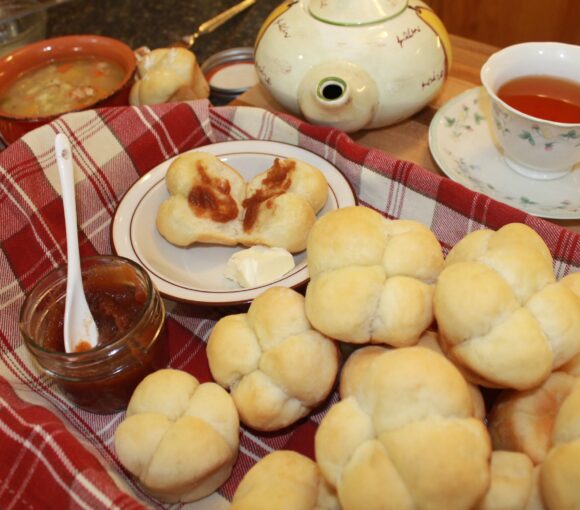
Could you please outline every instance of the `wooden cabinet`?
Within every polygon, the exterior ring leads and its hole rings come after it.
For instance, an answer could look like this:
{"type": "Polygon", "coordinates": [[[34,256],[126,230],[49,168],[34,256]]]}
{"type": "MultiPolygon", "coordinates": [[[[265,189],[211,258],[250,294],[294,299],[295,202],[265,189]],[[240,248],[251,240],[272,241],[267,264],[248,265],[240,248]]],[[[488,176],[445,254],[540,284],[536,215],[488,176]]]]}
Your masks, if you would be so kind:
{"type": "Polygon", "coordinates": [[[554,41],[580,44],[580,0],[425,0],[441,18],[449,32],[497,46],[504,46],[527,41],[554,41]]]}

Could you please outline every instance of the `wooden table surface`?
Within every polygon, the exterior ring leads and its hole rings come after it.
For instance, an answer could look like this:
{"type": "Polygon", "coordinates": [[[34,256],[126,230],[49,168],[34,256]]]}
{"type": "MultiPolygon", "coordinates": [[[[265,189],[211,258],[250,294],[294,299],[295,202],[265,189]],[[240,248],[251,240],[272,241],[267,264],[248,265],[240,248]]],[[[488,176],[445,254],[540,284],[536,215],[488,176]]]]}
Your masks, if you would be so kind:
{"type": "MultiPolygon", "coordinates": [[[[470,88],[481,85],[480,76],[480,69],[489,56],[499,48],[458,36],[451,35],[453,50],[453,60],[449,75],[440,93],[428,106],[407,120],[394,126],[350,133],[351,138],[362,145],[380,149],[403,159],[415,162],[428,170],[440,175],[444,175],[431,156],[428,144],[428,128],[436,110],[450,99],[470,88]]],[[[256,85],[235,100],[232,104],[256,106],[272,111],[285,111],[262,85],[256,85]]],[[[550,220],[571,230],[580,233],[580,220],[550,220]]]]}

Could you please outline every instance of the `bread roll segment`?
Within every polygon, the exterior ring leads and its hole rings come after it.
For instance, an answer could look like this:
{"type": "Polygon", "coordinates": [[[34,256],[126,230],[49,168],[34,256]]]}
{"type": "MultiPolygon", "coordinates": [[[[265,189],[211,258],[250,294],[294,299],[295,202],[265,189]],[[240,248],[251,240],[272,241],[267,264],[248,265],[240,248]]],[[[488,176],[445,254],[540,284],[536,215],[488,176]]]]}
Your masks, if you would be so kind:
{"type": "Polygon", "coordinates": [[[307,255],[310,279],[306,294],[306,310],[309,319],[317,330],[340,341],[357,344],[378,343],[396,346],[414,345],[433,320],[432,300],[435,282],[443,266],[443,256],[440,245],[434,235],[425,225],[409,220],[388,220],[377,212],[363,206],[353,206],[332,211],[317,220],[310,232],[307,245],[307,255]]]}
{"type": "Polygon", "coordinates": [[[491,461],[491,485],[484,498],[477,507],[477,510],[508,510],[512,509],[529,510],[542,510],[543,506],[540,501],[533,506],[534,493],[537,482],[534,472],[534,466],[530,459],[523,453],[507,451],[493,451],[491,461]]]}
{"type": "Polygon", "coordinates": [[[317,464],[310,459],[296,452],[287,450],[280,450],[268,454],[252,467],[246,474],[240,483],[232,499],[231,510],[340,510],[336,496],[321,475],[317,464]]]}
{"type": "Polygon", "coordinates": [[[210,494],[227,480],[237,458],[239,442],[239,418],[231,397],[216,383],[200,383],[191,374],[173,369],[163,369],[147,376],[137,387],[129,403],[126,417],[117,428],[114,438],[115,449],[120,462],[135,476],[146,490],[159,499],[170,502],[186,502],[198,500],[210,494]]]}
{"type": "Polygon", "coordinates": [[[165,181],[170,197],[161,204],[157,217],[157,229],[172,244],[184,247],[196,242],[215,243],[226,245],[236,245],[241,232],[240,224],[243,213],[241,203],[245,196],[246,184],[243,177],[235,170],[211,154],[199,151],[184,154],[173,161],[167,170],[165,181]]]}
{"type": "Polygon", "coordinates": [[[552,258],[547,247],[539,235],[525,224],[509,224],[494,232],[487,230],[473,232],[465,237],[451,249],[445,261],[445,267],[438,278],[434,298],[434,309],[443,348],[451,359],[458,364],[473,382],[484,386],[525,390],[538,386],[555,370],[567,363],[580,352],[580,285],[575,284],[580,275],[571,275],[557,282],[554,274],[552,258]]]}

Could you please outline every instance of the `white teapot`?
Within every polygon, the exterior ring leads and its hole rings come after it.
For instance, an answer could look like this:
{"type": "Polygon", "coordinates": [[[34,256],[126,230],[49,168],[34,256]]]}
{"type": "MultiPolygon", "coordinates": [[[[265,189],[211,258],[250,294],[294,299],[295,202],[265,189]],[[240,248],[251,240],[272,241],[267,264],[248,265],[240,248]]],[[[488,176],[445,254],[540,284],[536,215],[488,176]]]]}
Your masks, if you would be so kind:
{"type": "Polygon", "coordinates": [[[300,0],[284,2],[271,13],[259,31],[255,47],[256,68],[261,83],[285,109],[297,115],[301,115],[311,123],[336,127],[348,132],[389,125],[400,121],[416,113],[433,99],[442,87],[451,62],[451,45],[444,25],[428,6],[419,0],[300,0]]]}

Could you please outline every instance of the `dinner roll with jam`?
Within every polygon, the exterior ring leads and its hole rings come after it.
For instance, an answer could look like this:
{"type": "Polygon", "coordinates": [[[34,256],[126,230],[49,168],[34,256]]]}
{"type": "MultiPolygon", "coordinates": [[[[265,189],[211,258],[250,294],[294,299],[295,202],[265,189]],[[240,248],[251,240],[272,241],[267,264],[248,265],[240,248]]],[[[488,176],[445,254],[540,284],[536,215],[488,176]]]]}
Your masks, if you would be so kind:
{"type": "Polygon", "coordinates": [[[411,220],[389,220],[370,208],[355,206],[331,211],[317,220],[308,237],[307,256],[310,278],[306,294],[306,313],[313,326],[322,333],[340,341],[357,344],[371,343],[386,344],[398,347],[415,344],[433,321],[432,300],[434,285],[443,265],[442,250],[434,234],[424,225],[411,220]]]}
{"type": "Polygon", "coordinates": [[[316,215],[325,204],[328,196],[328,185],[321,171],[305,162],[294,159],[275,159],[272,166],[248,182],[234,169],[214,155],[200,151],[182,154],[170,164],[166,176],[166,185],[170,196],[160,204],[157,216],[157,227],[162,236],[171,243],[183,247],[198,243],[214,243],[226,245],[241,244],[247,246],[260,245],[283,248],[292,253],[304,251],[309,231],[316,220],[316,215]]]}
{"type": "Polygon", "coordinates": [[[316,463],[307,457],[293,451],[281,450],[269,454],[263,458],[248,471],[237,488],[233,498],[230,510],[341,510],[335,495],[322,476],[316,463]]]}
{"type": "Polygon", "coordinates": [[[535,464],[540,465],[540,491],[547,508],[554,510],[566,508],[580,508],[580,378],[567,373],[558,371],[553,373],[541,386],[527,391],[505,391],[496,402],[489,417],[489,426],[494,448],[517,451],[527,454],[535,464]]]}
{"type": "Polygon", "coordinates": [[[496,231],[481,230],[470,233],[449,252],[436,286],[434,302],[435,314],[444,351],[472,381],[483,386],[524,390],[538,386],[554,371],[569,361],[580,352],[580,273],[572,274],[557,282],[553,270],[553,261],[547,246],[537,233],[524,224],[509,224],[496,231]]]}
{"type": "MultiPolygon", "coordinates": [[[[443,509],[448,510],[473,508],[486,492],[490,483],[490,465],[491,447],[488,433],[482,421],[473,417],[473,403],[466,381],[456,367],[443,356],[424,347],[415,346],[405,348],[387,349],[369,362],[362,371],[355,370],[357,380],[349,382],[348,396],[332,406],[321,422],[315,437],[316,459],[325,478],[336,490],[343,510],[393,508],[400,510],[443,509]]],[[[344,370],[349,371],[347,360],[344,370]]]]}
{"type": "Polygon", "coordinates": [[[207,351],[210,370],[215,381],[230,390],[242,422],[248,426],[263,431],[272,431],[286,427],[306,415],[325,400],[333,388],[339,368],[339,352],[336,343],[313,329],[305,316],[303,296],[294,290],[283,287],[272,287],[254,299],[247,312],[223,317],[216,324],[209,337],[207,351]]]}
{"type": "Polygon", "coordinates": [[[216,383],[199,383],[195,377],[183,371],[172,369],[163,369],[148,375],[135,389],[128,406],[126,416],[115,432],[114,441],[116,453],[122,465],[136,477],[145,490],[161,500],[171,502],[186,502],[198,500],[212,493],[227,480],[237,458],[239,443],[239,418],[234,404],[229,394],[216,383]]]}

